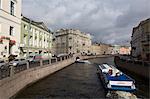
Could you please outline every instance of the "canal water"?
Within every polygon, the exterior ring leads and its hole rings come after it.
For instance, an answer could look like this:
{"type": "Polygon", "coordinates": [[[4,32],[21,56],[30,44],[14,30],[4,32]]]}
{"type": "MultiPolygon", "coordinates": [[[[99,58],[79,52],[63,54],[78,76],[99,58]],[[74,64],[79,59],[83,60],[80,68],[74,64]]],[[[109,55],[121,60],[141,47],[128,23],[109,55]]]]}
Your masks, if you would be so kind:
{"type": "Polygon", "coordinates": [[[106,63],[108,63],[114,65],[113,58],[114,57],[109,57],[105,58],[101,58],[91,59],[89,61],[95,64],[87,64],[75,63],[45,78],[37,82],[21,91],[15,98],[16,99],[35,99],[56,98],[60,99],[65,98],[69,99],[74,98],[78,98],[76,99],[83,98],[105,98],[105,91],[97,74],[97,64],[106,63]]]}

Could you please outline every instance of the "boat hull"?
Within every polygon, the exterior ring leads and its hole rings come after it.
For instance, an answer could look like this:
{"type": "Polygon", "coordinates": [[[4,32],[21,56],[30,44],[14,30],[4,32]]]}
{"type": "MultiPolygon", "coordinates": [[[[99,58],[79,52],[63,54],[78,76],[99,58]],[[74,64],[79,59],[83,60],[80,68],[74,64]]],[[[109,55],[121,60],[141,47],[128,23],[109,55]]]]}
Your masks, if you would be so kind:
{"type": "Polygon", "coordinates": [[[122,74],[122,75],[118,77],[114,76],[110,76],[109,74],[105,73],[104,74],[102,68],[100,68],[99,75],[101,80],[103,84],[105,89],[109,90],[113,90],[117,91],[117,90],[121,91],[134,92],[136,89],[134,83],[135,81],[131,78],[124,74],[122,74]]]}
{"type": "Polygon", "coordinates": [[[79,63],[86,63],[90,64],[91,63],[87,60],[77,60],[74,62],[79,63]]]}

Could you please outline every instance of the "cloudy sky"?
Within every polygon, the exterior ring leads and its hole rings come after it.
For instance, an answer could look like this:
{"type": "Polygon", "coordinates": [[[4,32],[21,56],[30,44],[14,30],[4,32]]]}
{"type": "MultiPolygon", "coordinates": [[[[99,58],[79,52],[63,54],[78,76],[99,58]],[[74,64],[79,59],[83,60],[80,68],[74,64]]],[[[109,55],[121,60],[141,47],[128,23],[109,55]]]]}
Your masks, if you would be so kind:
{"type": "Polygon", "coordinates": [[[94,36],[93,37],[93,41],[102,42],[112,44],[129,44],[129,42],[131,38],[132,28],[137,25],[140,21],[145,19],[150,18],[150,0],[23,0],[22,11],[23,15],[27,17],[31,18],[37,21],[43,21],[50,29],[54,31],[61,28],[69,28],[78,29],[84,32],[89,33],[94,36]]]}

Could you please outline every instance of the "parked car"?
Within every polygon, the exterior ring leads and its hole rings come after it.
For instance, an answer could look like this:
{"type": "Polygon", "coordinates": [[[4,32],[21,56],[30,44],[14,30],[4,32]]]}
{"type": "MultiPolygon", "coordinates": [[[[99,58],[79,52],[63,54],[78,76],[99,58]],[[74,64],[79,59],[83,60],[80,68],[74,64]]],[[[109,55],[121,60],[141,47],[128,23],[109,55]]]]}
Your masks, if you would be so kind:
{"type": "Polygon", "coordinates": [[[4,68],[8,66],[9,66],[9,64],[3,60],[0,60],[0,68],[4,68]]]}
{"type": "Polygon", "coordinates": [[[54,53],[52,56],[53,57],[57,57],[54,53]]]}
{"type": "Polygon", "coordinates": [[[87,53],[87,56],[92,56],[94,54],[92,53],[87,53]]]}
{"type": "Polygon", "coordinates": [[[69,54],[64,53],[60,54],[58,54],[57,57],[69,56],[67,55],[69,54]]]}
{"type": "Polygon", "coordinates": [[[10,54],[8,58],[9,62],[13,60],[18,56],[16,55],[12,55],[11,53],[11,56],[10,54]]]}
{"type": "Polygon", "coordinates": [[[27,59],[29,62],[33,62],[38,61],[43,58],[42,57],[41,55],[30,55],[32,56],[28,56],[27,59]]]}
{"type": "Polygon", "coordinates": [[[19,59],[15,59],[8,64],[11,65],[16,66],[19,65],[23,65],[27,64],[28,60],[21,58],[19,59]]]}
{"type": "Polygon", "coordinates": [[[35,60],[35,56],[28,56],[26,59],[30,62],[34,61],[35,60]]]}

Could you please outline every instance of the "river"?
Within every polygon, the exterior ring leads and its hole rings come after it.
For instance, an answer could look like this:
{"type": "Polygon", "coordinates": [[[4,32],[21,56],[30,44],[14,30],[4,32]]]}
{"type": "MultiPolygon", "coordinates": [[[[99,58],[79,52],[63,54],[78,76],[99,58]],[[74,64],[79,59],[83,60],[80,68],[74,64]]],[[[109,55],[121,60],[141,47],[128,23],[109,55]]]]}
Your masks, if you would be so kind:
{"type": "MultiPolygon", "coordinates": [[[[75,63],[45,78],[41,80],[22,90],[15,98],[17,99],[28,98],[35,99],[55,98],[59,99],[66,98],[68,99],[73,98],[79,99],[80,98],[105,98],[105,91],[97,74],[97,64],[106,63],[108,63],[114,66],[113,57],[108,57],[106,58],[102,58],[90,59],[89,61],[95,64],[87,64],[75,63]]],[[[141,94],[140,96],[145,97],[143,94],[139,93],[138,92],[136,93],[141,94]]]]}

